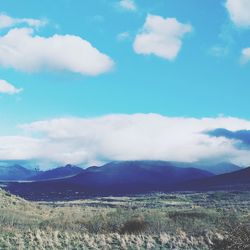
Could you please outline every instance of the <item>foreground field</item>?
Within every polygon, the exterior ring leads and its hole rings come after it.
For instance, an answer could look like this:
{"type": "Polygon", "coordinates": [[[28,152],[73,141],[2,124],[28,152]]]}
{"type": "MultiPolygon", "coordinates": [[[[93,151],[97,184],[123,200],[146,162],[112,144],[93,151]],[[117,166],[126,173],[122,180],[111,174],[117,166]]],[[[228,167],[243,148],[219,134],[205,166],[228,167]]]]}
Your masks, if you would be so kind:
{"type": "Polygon", "coordinates": [[[155,194],[146,196],[97,198],[67,202],[51,202],[37,203],[29,202],[0,190],[0,249],[200,249],[215,249],[219,250],[234,249],[250,249],[249,229],[250,209],[250,192],[235,192],[155,194]]]}

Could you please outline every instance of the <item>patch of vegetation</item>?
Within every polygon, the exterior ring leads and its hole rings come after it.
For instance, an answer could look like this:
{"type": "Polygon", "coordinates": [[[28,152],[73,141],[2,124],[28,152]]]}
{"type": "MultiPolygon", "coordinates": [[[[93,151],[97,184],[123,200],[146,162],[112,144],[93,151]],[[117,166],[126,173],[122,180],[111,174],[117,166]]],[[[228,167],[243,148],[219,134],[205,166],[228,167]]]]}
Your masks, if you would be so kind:
{"type": "Polygon", "coordinates": [[[77,201],[63,202],[45,202],[41,203],[29,202],[0,190],[0,249],[121,249],[206,249],[222,250],[233,249],[250,249],[250,226],[246,223],[250,218],[250,196],[248,192],[237,193],[233,192],[228,192],[157,194],[128,197],[118,197],[96,198],[77,201]]]}

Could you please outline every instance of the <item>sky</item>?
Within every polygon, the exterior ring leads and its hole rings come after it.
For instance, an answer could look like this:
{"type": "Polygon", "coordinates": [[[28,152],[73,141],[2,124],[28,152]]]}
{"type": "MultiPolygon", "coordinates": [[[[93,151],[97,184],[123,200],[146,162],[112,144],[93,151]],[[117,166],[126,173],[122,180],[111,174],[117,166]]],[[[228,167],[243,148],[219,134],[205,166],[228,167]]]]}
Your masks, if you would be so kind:
{"type": "Polygon", "coordinates": [[[250,74],[250,0],[185,0],[53,0],[9,0],[0,2],[0,160],[38,160],[42,165],[74,163],[84,166],[103,163],[112,160],[127,160],[150,159],[187,161],[191,162],[203,160],[220,161],[229,161],[242,165],[250,164],[250,114],[249,110],[250,74]]]}

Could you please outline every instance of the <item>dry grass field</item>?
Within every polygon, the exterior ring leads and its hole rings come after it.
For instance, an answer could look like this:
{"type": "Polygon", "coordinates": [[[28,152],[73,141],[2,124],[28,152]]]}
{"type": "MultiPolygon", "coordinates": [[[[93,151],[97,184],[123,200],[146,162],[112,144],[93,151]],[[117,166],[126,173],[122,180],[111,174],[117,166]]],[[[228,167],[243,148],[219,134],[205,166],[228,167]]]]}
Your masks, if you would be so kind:
{"type": "Polygon", "coordinates": [[[169,194],[154,194],[145,196],[96,198],[69,202],[44,202],[36,203],[23,200],[4,191],[0,191],[0,249],[84,249],[195,249],[199,250],[208,249],[224,250],[229,249],[238,250],[250,249],[249,229],[250,209],[250,193],[246,192],[187,193],[169,194]]]}

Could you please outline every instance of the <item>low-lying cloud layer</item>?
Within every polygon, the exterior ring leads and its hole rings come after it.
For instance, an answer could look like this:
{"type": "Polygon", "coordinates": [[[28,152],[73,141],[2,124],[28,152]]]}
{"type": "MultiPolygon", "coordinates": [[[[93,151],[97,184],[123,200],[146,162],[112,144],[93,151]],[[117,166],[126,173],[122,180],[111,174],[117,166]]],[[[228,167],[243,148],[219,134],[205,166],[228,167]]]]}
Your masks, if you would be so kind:
{"type": "Polygon", "coordinates": [[[110,115],[97,118],[65,118],[40,121],[20,126],[25,131],[25,136],[16,136],[0,137],[0,159],[5,160],[24,159],[35,159],[62,164],[70,163],[87,165],[98,164],[109,161],[116,160],[139,160],[143,159],[154,160],[186,161],[193,162],[201,160],[222,161],[231,161],[236,163],[245,165],[250,163],[250,154],[249,149],[237,147],[238,140],[233,138],[227,138],[223,136],[217,136],[209,135],[208,132],[219,128],[223,128],[231,131],[246,130],[250,130],[250,121],[234,118],[226,117],[195,119],[197,118],[173,118],[156,114],[144,114],[122,115],[116,115],[110,115]]]}

